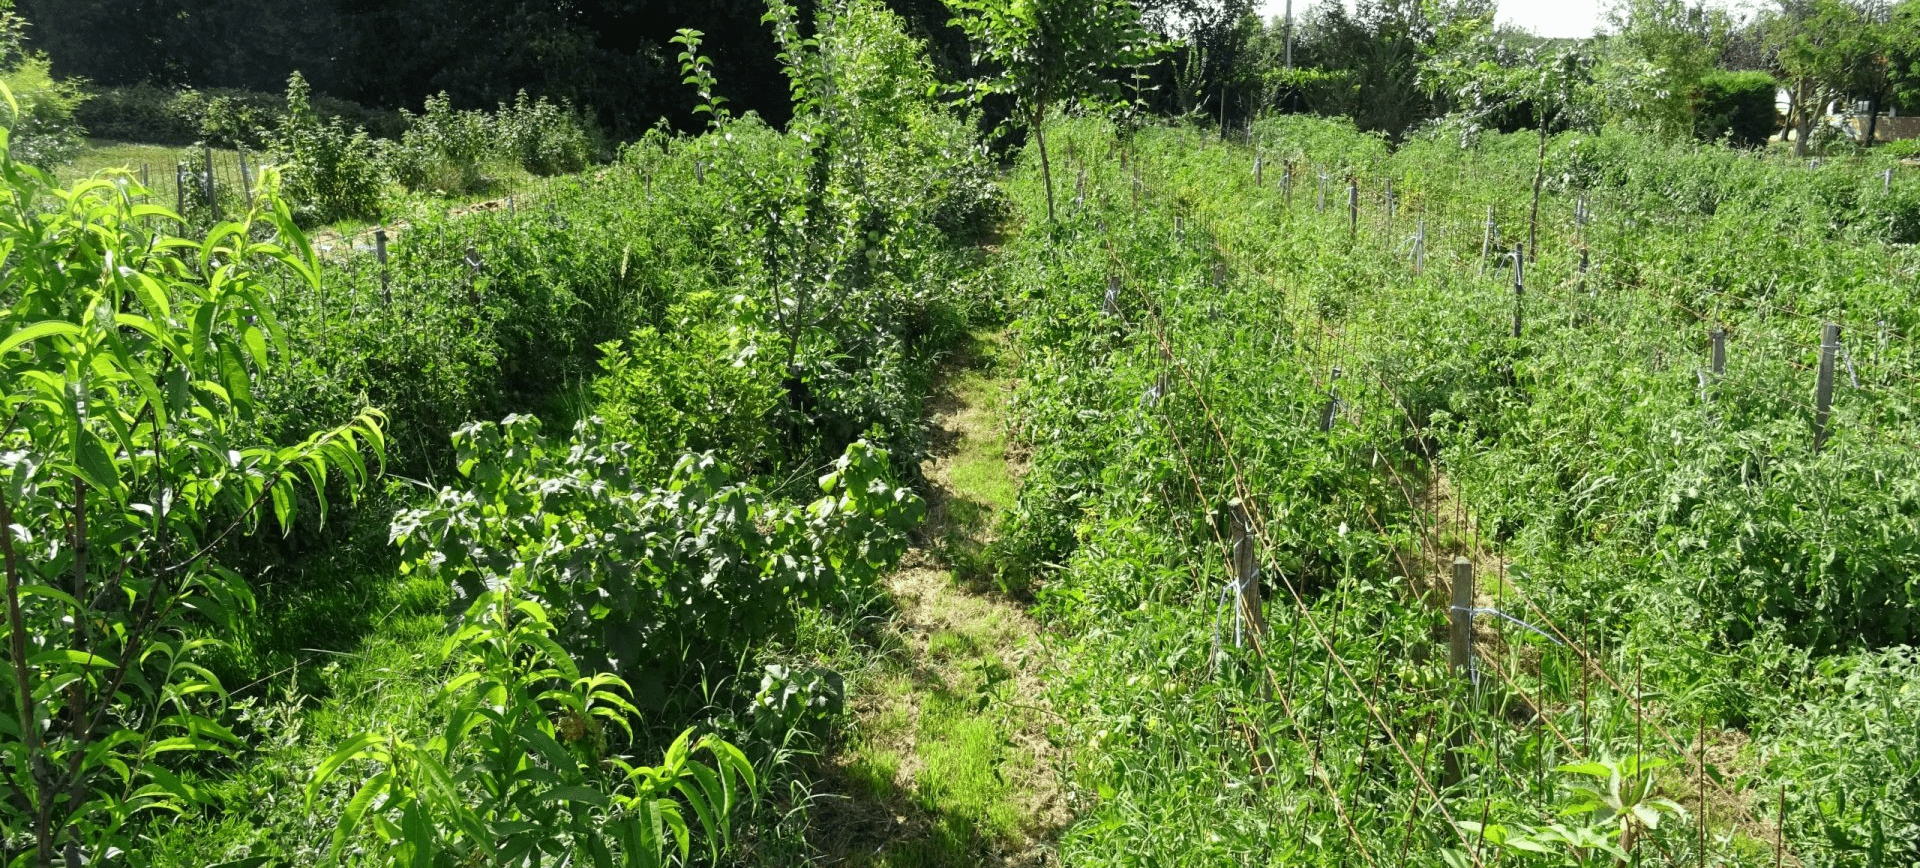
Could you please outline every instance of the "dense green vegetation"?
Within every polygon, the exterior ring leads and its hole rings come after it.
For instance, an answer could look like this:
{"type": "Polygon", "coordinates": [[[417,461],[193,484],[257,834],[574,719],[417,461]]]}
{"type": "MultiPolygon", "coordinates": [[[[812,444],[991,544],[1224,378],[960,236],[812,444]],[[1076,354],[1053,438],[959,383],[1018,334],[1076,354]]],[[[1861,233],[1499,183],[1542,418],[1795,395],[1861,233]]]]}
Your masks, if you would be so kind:
{"type": "MultiPolygon", "coordinates": [[[[1086,190],[1057,235],[1024,236],[999,267],[1028,299],[1014,328],[1027,359],[1018,424],[1036,449],[1000,568],[1033,571],[1040,609],[1076,644],[1054,688],[1076,756],[1073,783],[1090,796],[1061,850],[1069,864],[1484,864],[1495,858],[1582,864],[1629,852],[1660,863],[1771,864],[1777,842],[1805,864],[1895,865],[1920,848],[1910,797],[1920,774],[1914,683],[1915,422],[1910,411],[1914,188],[1883,189],[1878,162],[1819,170],[1717,150],[1651,148],[1636,136],[1565,134],[1549,143],[1537,248],[1527,249],[1537,146],[1533,135],[1386,144],[1336,122],[1258,124],[1248,146],[1218,145],[1184,130],[1143,130],[1127,140],[1092,122],[1056,129],[1086,190]],[[1220,584],[1233,497],[1249,503],[1269,629],[1259,652],[1238,650],[1220,584]],[[1456,555],[1481,571],[1479,600],[1543,631],[1481,615],[1475,688],[1444,668],[1445,588],[1456,555]],[[1824,447],[1813,436],[1813,377],[1822,320],[1843,321],[1847,359],[1824,447]],[[1465,773],[1448,785],[1444,747],[1464,729],[1465,773]],[[1728,332],[1726,373],[1708,373],[1711,329],[1728,332]],[[1362,193],[1349,212],[1346,178],[1362,193]]],[[[1045,207],[1031,166],[1015,179],[1031,220],[1045,207]]]]}
{"type": "Polygon", "coordinates": [[[261,3],[257,43],[219,58],[190,43],[234,8],[144,2],[146,51],[95,51],[102,82],[71,80],[77,15],[114,4],[0,3],[0,74],[9,92],[0,169],[0,528],[0,860],[10,865],[1283,865],[1910,865],[1920,852],[1920,418],[1919,191],[1900,149],[1849,145],[1810,105],[1912,100],[1920,7],[1791,2],[1744,20],[1665,0],[1615,3],[1604,38],[1562,43],[1496,29],[1487,2],[1323,4],[1284,31],[1235,4],[1032,0],[754,5],[754,32],[713,35],[634,3],[338,5],[299,19],[261,3]],[[411,14],[433,28],[427,47],[402,57],[388,31],[411,14]],[[506,42],[519,52],[486,69],[465,52],[506,42]],[[339,25],[345,54],[315,53],[339,25]]]}

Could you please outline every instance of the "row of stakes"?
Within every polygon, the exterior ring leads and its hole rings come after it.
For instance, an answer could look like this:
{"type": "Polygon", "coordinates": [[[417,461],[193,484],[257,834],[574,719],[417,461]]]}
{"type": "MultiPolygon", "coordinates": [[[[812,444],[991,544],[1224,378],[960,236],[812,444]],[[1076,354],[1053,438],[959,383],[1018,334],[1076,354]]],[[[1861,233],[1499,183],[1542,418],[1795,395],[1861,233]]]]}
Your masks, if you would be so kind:
{"type": "MultiPolygon", "coordinates": [[[[1838,354],[1843,351],[1840,323],[1828,322],[1823,324],[1819,364],[1817,368],[1813,444],[1815,451],[1821,450],[1830,436],[1833,389],[1838,354]]],[[[1513,301],[1511,336],[1516,341],[1523,337],[1525,317],[1525,282],[1527,257],[1524,245],[1516,243],[1510,252],[1501,257],[1511,262],[1513,301]]],[[[1709,367],[1699,373],[1703,402],[1706,398],[1707,375],[1724,377],[1726,366],[1726,329],[1715,325],[1709,332],[1709,367]]],[[[1323,433],[1332,430],[1342,403],[1336,387],[1343,371],[1336,366],[1330,375],[1327,400],[1320,417],[1320,428],[1323,433]]],[[[1114,317],[1123,317],[1120,305],[1121,278],[1110,274],[1103,301],[1103,312],[1114,317]]],[[[1170,392],[1163,372],[1142,396],[1141,406],[1152,407],[1170,392]]],[[[1497,232],[1493,209],[1489,208],[1482,248],[1484,263],[1497,232]]],[[[1575,203],[1575,223],[1582,228],[1589,223],[1593,212],[1583,194],[1575,203]]],[[[1424,219],[1420,225],[1415,244],[1416,271],[1424,265],[1424,219]]],[[[1217,290],[1225,287],[1225,263],[1214,262],[1211,282],[1217,290]]],[[[1584,278],[1589,266],[1588,251],[1583,243],[1578,271],[1584,278]]],[[[1176,234],[1185,232],[1185,219],[1177,214],[1174,219],[1176,234]]],[[[1349,184],[1350,203],[1356,200],[1355,185],[1349,184]]],[[[1213,307],[1212,314],[1217,319],[1218,309],[1213,307]]],[[[1858,386],[1857,373],[1852,380],[1858,386]]]]}

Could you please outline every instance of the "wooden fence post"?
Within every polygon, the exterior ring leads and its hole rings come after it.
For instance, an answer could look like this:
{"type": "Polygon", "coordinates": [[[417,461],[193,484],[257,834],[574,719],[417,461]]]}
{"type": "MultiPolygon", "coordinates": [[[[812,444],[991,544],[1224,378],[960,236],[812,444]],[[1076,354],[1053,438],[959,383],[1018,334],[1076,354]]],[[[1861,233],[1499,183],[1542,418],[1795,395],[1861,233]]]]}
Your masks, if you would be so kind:
{"type": "Polygon", "coordinates": [[[1228,502],[1232,520],[1232,556],[1238,602],[1252,636],[1261,638],[1264,634],[1264,616],[1251,535],[1251,522],[1243,501],[1237,497],[1228,502]]]}
{"type": "Polygon", "coordinates": [[[184,166],[176,161],[176,213],[182,216],[184,222],[185,207],[184,200],[184,166]]]}
{"type": "Polygon", "coordinates": [[[1415,240],[1415,274],[1423,273],[1426,251],[1426,221],[1422,218],[1418,221],[1415,240]]]}
{"type": "Polygon", "coordinates": [[[380,278],[382,287],[383,301],[386,305],[391,306],[392,302],[390,290],[390,276],[387,266],[388,257],[387,250],[388,235],[384,227],[377,227],[374,232],[376,257],[380,270],[380,278]]]}
{"type": "Polygon", "coordinates": [[[251,190],[251,181],[245,156],[244,147],[237,150],[239,174],[245,201],[250,209],[253,204],[253,198],[251,190]]]}
{"type": "MultiPolygon", "coordinates": [[[[1449,661],[1451,671],[1458,678],[1469,681],[1472,662],[1472,628],[1475,597],[1473,564],[1467,558],[1458,555],[1454,560],[1449,614],[1450,636],[1449,661]]],[[[1462,723],[1453,727],[1445,757],[1443,787],[1458,784],[1462,776],[1463,752],[1466,742],[1466,724],[1462,723]]]]}
{"type": "Polygon", "coordinates": [[[1358,194],[1357,178],[1350,177],[1347,192],[1347,197],[1349,209],[1349,219],[1350,237],[1357,236],[1358,194]]]}
{"type": "Polygon", "coordinates": [[[1324,212],[1326,207],[1326,190],[1328,178],[1326,174],[1323,172],[1318,175],[1318,185],[1316,201],[1316,212],[1324,212]]]}
{"type": "Polygon", "coordinates": [[[1263,168],[1264,162],[1262,156],[1256,154],[1256,160],[1254,166],[1255,185],[1257,189],[1263,185],[1263,168]]]}
{"type": "Polygon", "coordinates": [[[1816,387],[1816,411],[1814,441],[1814,450],[1820,450],[1829,434],[1829,428],[1835,359],[1840,339],[1840,326],[1836,323],[1826,323],[1823,330],[1823,338],[1820,348],[1820,357],[1816,387]]]}
{"type": "Polygon", "coordinates": [[[1514,310],[1512,336],[1518,340],[1522,335],[1522,327],[1524,288],[1524,266],[1525,258],[1523,245],[1517,243],[1513,249],[1514,275],[1513,273],[1514,310]]]}
{"type": "Polygon", "coordinates": [[[204,187],[203,185],[205,199],[212,214],[217,218],[219,214],[219,209],[217,205],[214,172],[214,165],[210,145],[203,145],[203,154],[205,162],[204,187]]]}
{"type": "Polygon", "coordinates": [[[1716,326],[1710,331],[1711,353],[1710,359],[1711,371],[1717,377],[1725,374],[1725,344],[1726,332],[1724,328],[1716,326]]]}

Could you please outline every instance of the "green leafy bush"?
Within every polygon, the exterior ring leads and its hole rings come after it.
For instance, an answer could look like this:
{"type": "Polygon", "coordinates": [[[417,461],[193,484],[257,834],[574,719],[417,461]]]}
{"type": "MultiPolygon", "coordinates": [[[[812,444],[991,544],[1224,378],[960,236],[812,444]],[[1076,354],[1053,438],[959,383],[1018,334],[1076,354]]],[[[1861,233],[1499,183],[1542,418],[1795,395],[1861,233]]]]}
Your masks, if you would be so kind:
{"type": "Polygon", "coordinates": [[[744,648],[789,629],[794,606],[862,592],[905,551],[905,532],[921,517],[921,502],[911,491],[888,481],[887,454],[864,443],[853,444],[819,484],[825,496],[802,508],[774,503],[708,454],[683,456],[662,484],[642,475],[631,445],[611,439],[598,419],[580,422],[570,443],[549,443],[531,417],[512,415],[499,424],[475,423],[455,433],[455,444],[466,488],[443,488],[431,506],[402,512],[394,521],[393,538],[402,547],[407,567],[446,578],[466,602],[501,586],[512,586],[552,615],[561,645],[592,671],[618,674],[634,682],[641,708],[660,709],[685,674],[728,663],[744,648]]]}
{"type": "Polygon", "coordinates": [[[1716,71],[1704,77],[1700,84],[1700,94],[1696,107],[1694,136],[1712,142],[1726,135],[1735,147],[1761,147],[1780,127],[1776,105],[1778,83],[1765,72],[1738,72],[1716,71]]]}
{"type": "Polygon", "coordinates": [[[270,140],[272,160],[282,167],[286,194],[294,204],[296,218],[307,224],[324,223],[347,218],[372,219],[379,215],[381,178],[374,145],[364,131],[350,132],[339,118],[323,121],[312,106],[309,89],[303,77],[297,72],[290,77],[286,99],[287,115],[270,140]]]}
{"type": "MultiPolygon", "coordinates": [[[[264,147],[273,130],[283,122],[287,109],[284,94],[226,88],[176,89],[144,84],[90,90],[86,101],[76,109],[75,117],[93,137],[117,141],[183,146],[206,140],[226,145],[250,142],[249,147],[264,147]]],[[[349,101],[323,96],[310,96],[312,105],[322,119],[339,119],[348,130],[364,129],[378,139],[396,138],[405,127],[399,112],[369,108],[349,101]]]]}
{"type": "Polygon", "coordinates": [[[688,859],[693,828],[682,809],[689,806],[709,837],[709,859],[728,839],[734,806],[756,788],[754,769],[738,749],[713,735],[694,741],[689,729],[672,742],[659,767],[637,766],[610,751],[612,730],[631,735],[627,684],[614,675],[581,672],[553,640],[558,629],[539,602],[522,598],[509,583],[477,596],[442,649],[456,671],[441,689],[446,724],[423,744],[383,731],[357,735],[319,765],[306,789],[308,810],[314,809],[343,772],[372,765],[371,774],[358,784],[332,790],[348,797],[332,808],[340,819],[329,854],[338,859],[349,842],[365,841],[372,846],[356,848],[372,865],[449,866],[569,860],[581,853],[594,865],[664,866],[688,859]],[[693,758],[698,751],[712,755],[712,766],[693,758]]]}
{"type": "Polygon", "coordinates": [[[523,89],[512,104],[501,103],[492,120],[495,133],[520,167],[535,175],[548,176],[582,171],[593,160],[599,150],[596,128],[570,105],[553,103],[545,98],[530,100],[523,89]]]}
{"type": "Polygon", "coordinates": [[[84,128],[75,118],[76,111],[86,103],[88,96],[78,82],[56,79],[52,74],[48,57],[25,49],[26,22],[9,5],[0,9],[0,81],[9,93],[7,126],[11,134],[7,145],[16,160],[47,169],[71,159],[84,144],[84,128]]]}
{"type": "Polygon", "coordinates": [[[634,445],[637,460],[666,471],[681,453],[724,450],[730,462],[750,472],[769,467],[774,456],[776,430],[769,419],[783,399],[780,373],[772,360],[760,355],[760,343],[770,336],[706,317],[685,317],[677,327],[663,333],[649,327],[636,331],[628,341],[603,344],[601,362],[605,374],[594,383],[595,412],[605,419],[608,432],[617,439],[634,445]]]}
{"type": "Polygon", "coordinates": [[[408,121],[408,128],[399,141],[386,150],[385,160],[395,178],[408,189],[416,192],[431,191],[451,197],[484,191],[492,182],[486,170],[502,158],[509,143],[499,139],[488,117],[481,111],[452,109],[449,95],[443,92],[427,99],[422,114],[403,113],[408,121]]]}
{"type": "Polygon", "coordinates": [[[0,315],[1,412],[10,420],[0,438],[0,543],[5,565],[3,666],[9,677],[0,697],[0,846],[19,864],[113,862],[138,849],[139,824],[148,813],[190,810],[200,796],[179,777],[177,756],[231,752],[238,739],[219,722],[226,690],[206,667],[223,638],[237,635],[255,606],[247,580],[212,557],[222,540],[260,524],[264,512],[283,533],[293,523],[300,488],[321,499],[336,476],[353,496],[371,476],[363,451],[383,452],[382,417],[368,409],[340,427],[301,430],[283,447],[257,437],[255,390],[285,346],[260,274],[284,270],[310,290],[317,284],[312,255],[266,177],[262,211],[221,225],[201,241],[156,233],[174,214],[137,202],[102,178],[59,191],[7,154],[0,154],[0,173],[11,192],[0,216],[15,297],[0,315]]]}

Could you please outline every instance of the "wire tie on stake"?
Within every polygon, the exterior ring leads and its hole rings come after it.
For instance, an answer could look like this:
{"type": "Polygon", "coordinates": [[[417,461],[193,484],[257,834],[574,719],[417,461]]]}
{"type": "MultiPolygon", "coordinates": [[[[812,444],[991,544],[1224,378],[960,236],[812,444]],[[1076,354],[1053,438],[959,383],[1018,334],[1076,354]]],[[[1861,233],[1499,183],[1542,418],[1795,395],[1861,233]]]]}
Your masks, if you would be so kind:
{"type": "Polygon", "coordinates": [[[1449,611],[1464,612],[1470,616],[1491,615],[1507,620],[1536,634],[1554,644],[1565,647],[1565,643],[1534,625],[1493,607],[1467,607],[1451,606],[1449,611]]]}

